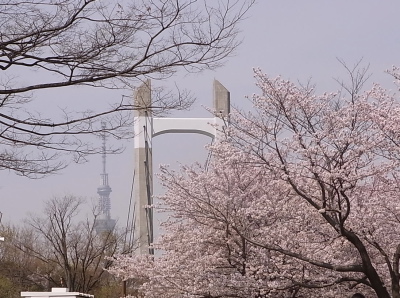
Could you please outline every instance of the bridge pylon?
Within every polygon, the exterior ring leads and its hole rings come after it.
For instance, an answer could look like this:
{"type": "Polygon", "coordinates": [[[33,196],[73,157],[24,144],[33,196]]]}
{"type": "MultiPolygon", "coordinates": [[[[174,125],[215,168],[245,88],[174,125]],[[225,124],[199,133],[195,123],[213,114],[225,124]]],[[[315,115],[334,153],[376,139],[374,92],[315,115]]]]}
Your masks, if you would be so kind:
{"type": "Polygon", "coordinates": [[[151,95],[151,81],[147,80],[135,91],[134,102],[135,108],[134,115],[135,119],[134,130],[135,134],[134,141],[134,169],[135,173],[134,188],[135,209],[134,213],[135,231],[135,238],[138,243],[138,254],[154,254],[151,244],[154,240],[154,222],[153,209],[148,207],[153,204],[153,180],[152,157],[152,139],[159,135],[169,133],[196,133],[206,135],[213,139],[217,139],[224,122],[230,111],[230,92],[218,81],[214,79],[213,88],[213,99],[214,117],[208,118],[161,118],[153,117],[151,111],[152,104],[151,95]]]}

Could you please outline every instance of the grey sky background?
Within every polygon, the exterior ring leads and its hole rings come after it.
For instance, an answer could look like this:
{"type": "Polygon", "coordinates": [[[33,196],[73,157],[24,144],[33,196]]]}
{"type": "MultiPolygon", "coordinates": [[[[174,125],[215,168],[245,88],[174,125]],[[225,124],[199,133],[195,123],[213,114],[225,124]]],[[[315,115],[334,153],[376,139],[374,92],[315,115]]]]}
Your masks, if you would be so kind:
{"type": "MultiPolygon", "coordinates": [[[[152,82],[156,85],[171,86],[175,83],[191,91],[198,100],[190,111],[173,113],[173,117],[209,117],[208,113],[202,106],[212,106],[212,82],[215,77],[231,92],[231,103],[237,107],[249,108],[245,96],[259,92],[254,83],[252,68],[259,67],[271,76],[282,75],[284,78],[302,82],[312,81],[320,92],[340,89],[334,78],[346,79],[344,70],[336,58],[343,59],[350,67],[362,58],[364,66],[368,65],[372,75],[367,85],[377,82],[392,90],[396,89],[392,78],[384,72],[393,65],[400,65],[400,1],[396,0],[272,0],[258,0],[257,4],[249,11],[248,18],[241,24],[243,43],[234,56],[225,62],[225,66],[215,71],[204,72],[200,74],[188,74],[181,72],[175,77],[162,82],[152,82]]],[[[100,156],[92,156],[87,163],[80,165],[73,164],[58,174],[39,180],[30,180],[6,171],[0,172],[0,210],[3,214],[3,222],[18,223],[27,216],[27,212],[40,212],[43,206],[43,201],[52,197],[70,194],[96,200],[102,166],[100,156]]],[[[175,167],[180,163],[205,162],[207,154],[204,147],[211,139],[201,135],[161,135],[153,140],[153,162],[156,171],[159,164],[170,164],[175,167]]],[[[107,159],[107,170],[112,191],[111,195],[112,217],[118,219],[120,226],[125,225],[129,203],[133,170],[133,141],[124,141],[121,145],[126,147],[124,153],[119,155],[109,155],[107,159]]],[[[75,88],[42,92],[42,98],[35,103],[34,109],[46,109],[46,101],[59,101],[59,106],[79,110],[81,105],[104,105],[108,98],[121,95],[117,91],[91,90],[75,88]]]]}

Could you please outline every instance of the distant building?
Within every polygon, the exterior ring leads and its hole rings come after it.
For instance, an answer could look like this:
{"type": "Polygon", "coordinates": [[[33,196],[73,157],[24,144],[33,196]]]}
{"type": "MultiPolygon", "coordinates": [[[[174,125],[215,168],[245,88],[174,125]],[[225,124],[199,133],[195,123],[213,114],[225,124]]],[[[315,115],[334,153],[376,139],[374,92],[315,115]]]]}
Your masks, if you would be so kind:
{"type": "MultiPolygon", "coordinates": [[[[111,218],[111,208],[110,193],[113,191],[109,185],[108,179],[108,175],[106,171],[106,136],[104,131],[102,137],[103,142],[102,151],[102,173],[100,174],[101,178],[101,185],[97,188],[97,192],[99,196],[98,210],[98,214],[95,222],[95,226],[97,233],[110,232],[114,229],[115,225],[115,220],[111,218]]],[[[103,121],[102,126],[103,130],[107,127],[103,121]]]]}

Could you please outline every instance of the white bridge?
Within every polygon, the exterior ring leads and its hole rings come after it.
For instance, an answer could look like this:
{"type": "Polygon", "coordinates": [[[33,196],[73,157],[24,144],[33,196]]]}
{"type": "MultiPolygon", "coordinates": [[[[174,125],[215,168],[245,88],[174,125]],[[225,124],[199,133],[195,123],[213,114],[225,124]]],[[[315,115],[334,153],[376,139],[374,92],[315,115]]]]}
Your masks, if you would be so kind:
{"type": "Polygon", "coordinates": [[[151,96],[151,82],[148,80],[138,88],[135,95],[135,102],[136,110],[134,111],[135,123],[134,155],[135,171],[134,191],[135,205],[134,217],[135,223],[135,238],[138,243],[138,254],[153,254],[154,252],[150,245],[154,239],[154,228],[153,209],[145,207],[153,204],[153,181],[152,158],[152,138],[162,134],[171,133],[196,133],[205,135],[214,139],[218,137],[219,131],[222,127],[224,118],[229,114],[230,108],[230,96],[229,92],[222,84],[215,80],[213,85],[214,101],[214,117],[208,118],[158,118],[152,117],[151,110],[152,103],[151,96]]]}

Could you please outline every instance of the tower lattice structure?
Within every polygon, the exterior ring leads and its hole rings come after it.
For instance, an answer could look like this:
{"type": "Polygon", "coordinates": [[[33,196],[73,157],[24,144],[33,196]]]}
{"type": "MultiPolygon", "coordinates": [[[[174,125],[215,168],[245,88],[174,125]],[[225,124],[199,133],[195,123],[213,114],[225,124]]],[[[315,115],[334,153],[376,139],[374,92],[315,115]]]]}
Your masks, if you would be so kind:
{"type": "Polygon", "coordinates": [[[98,209],[98,215],[96,219],[96,229],[98,233],[105,232],[109,232],[113,230],[115,226],[115,220],[111,218],[111,204],[110,195],[112,191],[111,187],[109,186],[108,175],[106,168],[106,160],[107,156],[106,149],[106,135],[105,133],[106,125],[103,121],[102,126],[103,131],[102,138],[102,173],[100,174],[101,180],[101,185],[97,188],[97,192],[99,196],[98,209]]]}

